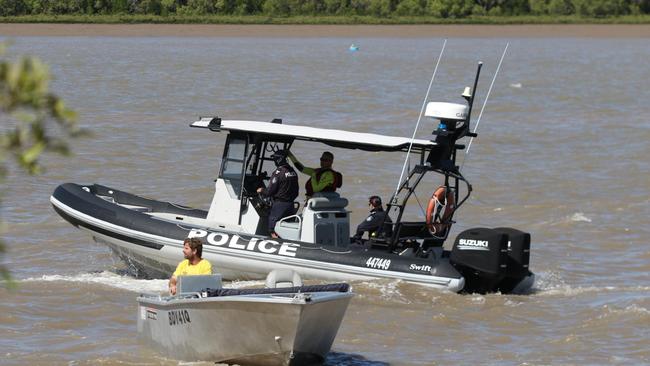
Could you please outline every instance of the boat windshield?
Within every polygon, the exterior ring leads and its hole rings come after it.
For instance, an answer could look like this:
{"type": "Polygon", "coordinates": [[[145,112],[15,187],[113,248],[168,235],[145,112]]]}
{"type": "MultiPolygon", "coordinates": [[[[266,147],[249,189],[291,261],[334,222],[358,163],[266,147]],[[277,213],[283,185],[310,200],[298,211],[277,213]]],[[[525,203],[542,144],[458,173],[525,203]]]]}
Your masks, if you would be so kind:
{"type": "Polygon", "coordinates": [[[221,166],[220,178],[230,184],[238,197],[240,196],[242,184],[242,177],[246,155],[247,141],[243,138],[236,137],[232,135],[229,135],[226,145],[227,152],[226,150],[221,166]]]}

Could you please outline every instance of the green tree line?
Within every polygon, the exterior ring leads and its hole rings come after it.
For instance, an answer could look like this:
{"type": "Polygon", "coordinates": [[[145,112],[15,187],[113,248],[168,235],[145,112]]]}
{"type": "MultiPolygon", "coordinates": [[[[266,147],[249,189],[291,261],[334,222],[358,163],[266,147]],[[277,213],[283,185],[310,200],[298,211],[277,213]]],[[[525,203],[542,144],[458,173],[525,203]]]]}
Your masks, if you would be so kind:
{"type": "Polygon", "coordinates": [[[568,15],[591,17],[603,17],[650,14],[650,0],[0,0],[0,16],[41,15],[116,15],[120,14],[165,16],[172,15],[215,15],[320,16],[372,16],[379,17],[402,16],[428,16],[440,18],[465,18],[475,16],[568,15]]]}

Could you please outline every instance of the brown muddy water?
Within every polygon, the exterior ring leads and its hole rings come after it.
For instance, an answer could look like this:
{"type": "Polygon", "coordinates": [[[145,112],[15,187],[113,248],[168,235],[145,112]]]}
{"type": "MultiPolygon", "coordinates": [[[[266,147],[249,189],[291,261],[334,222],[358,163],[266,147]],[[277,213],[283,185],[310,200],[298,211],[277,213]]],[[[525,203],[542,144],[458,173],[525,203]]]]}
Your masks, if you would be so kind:
{"type": "MultiPolygon", "coordinates": [[[[649,39],[473,39],[450,39],[429,100],[459,102],[463,87],[472,83],[477,61],[486,62],[474,115],[478,113],[505,43],[511,44],[463,171],[476,190],[458,214],[454,233],[473,226],[512,226],[532,234],[531,269],[538,274],[533,291],[526,295],[458,295],[393,281],[353,282],[355,296],[327,361],[328,365],[419,365],[476,364],[499,365],[650,365],[650,178],[649,39]]],[[[387,38],[197,38],[15,37],[10,54],[32,54],[46,60],[56,78],[50,86],[79,112],[80,123],[95,136],[72,142],[73,158],[46,157],[47,173],[30,178],[13,171],[3,190],[4,239],[10,249],[4,260],[19,285],[15,291],[0,290],[0,365],[175,365],[181,362],[163,357],[136,341],[136,297],[139,292],[164,291],[166,280],[139,280],[128,275],[125,264],[55,214],[47,199],[60,182],[99,183],[142,195],[207,209],[224,139],[216,134],[187,126],[200,115],[218,115],[227,119],[269,120],[282,117],[286,123],[411,136],[442,40],[434,35],[429,39],[387,38]],[[352,41],[362,47],[358,53],[346,50],[352,41]]],[[[323,148],[336,154],[335,166],[346,176],[342,194],[350,198],[354,225],[365,216],[366,196],[377,193],[387,198],[395,188],[404,156],[346,151],[299,143],[294,150],[306,163],[315,162],[323,148]]],[[[417,136],[427,138],[435,126],[424,120],[417,136]]],[[[418,196],[423,200],[438,183],[432,179],[418,196]]]]}

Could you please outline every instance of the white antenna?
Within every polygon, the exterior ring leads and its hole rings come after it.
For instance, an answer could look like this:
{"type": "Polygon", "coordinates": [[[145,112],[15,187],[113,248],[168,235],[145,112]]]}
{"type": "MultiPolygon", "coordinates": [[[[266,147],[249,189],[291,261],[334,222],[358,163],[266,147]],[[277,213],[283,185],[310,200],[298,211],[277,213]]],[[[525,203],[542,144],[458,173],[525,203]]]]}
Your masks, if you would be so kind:
{"type": "MultiPolygon", "coordinates": [[[[503,52],[492,80],[485,99],[475,126],[473,133],[477,133],[476,132],[478,128],[486,105],[488,100],[495,81],[500,69],[502,62],[504,58],[509,45],[509,43],[507,43],[503,52]]],[[[470,142],[469,140],[468,146],[465,152],[465,155],[468,156],[474,137],[471,137],[470,142]]],[[[466,159],[466,157],[463,160],[463,163],[460,169],[461,171],[466,159]]]]}
{"type": "Polygon", "coordinates": [[[424,112],[430,91],[437,72],[440,61],[444,52],[447,41],[447,39],[445,39],[434,69],[423,103],[421,109],[412,137],[410,141],[405,160],[402,169],[399,180],[396,187],[395,196],[398,193],[404,174],[409,158],[412,147],[422,116],[424,112]]]}

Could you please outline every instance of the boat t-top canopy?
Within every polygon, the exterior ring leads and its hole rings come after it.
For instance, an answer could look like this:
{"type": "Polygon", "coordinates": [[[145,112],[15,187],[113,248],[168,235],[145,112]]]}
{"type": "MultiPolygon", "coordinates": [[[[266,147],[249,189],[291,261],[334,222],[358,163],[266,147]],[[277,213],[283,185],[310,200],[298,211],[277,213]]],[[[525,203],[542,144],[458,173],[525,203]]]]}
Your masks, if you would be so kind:
{"type": "MultiPolygon", "coordinates": [[[[270,122],[239,120],[224,120],[214,117],[202,117],[197,121],[191,123],[190,127],[208,128],[213,131],[238,131],[256,134],[289,138],[300,140],[319,142],[335,147],[351,149],[358,149],[368,151],[406,151],[411,143],[411,139],[407,137],[398,137],[367,133],[354,132],[342,130],[283,124],[279,122],[270,122]]],[[[412,146],[412,150],[419,151],[427,150],[436,145],[434,141],[415,139],[412,146]]]]}

